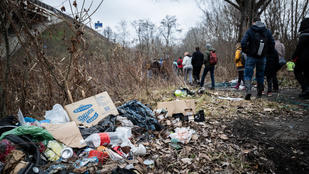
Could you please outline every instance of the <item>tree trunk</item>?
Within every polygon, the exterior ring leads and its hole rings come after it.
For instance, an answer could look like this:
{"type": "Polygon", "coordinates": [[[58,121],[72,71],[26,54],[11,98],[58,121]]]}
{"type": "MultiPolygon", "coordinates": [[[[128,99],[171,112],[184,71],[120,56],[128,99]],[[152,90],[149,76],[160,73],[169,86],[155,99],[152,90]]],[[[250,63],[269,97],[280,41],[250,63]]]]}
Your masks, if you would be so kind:
{"type": "Polygon", "coordinates": [[[1,95],[0,102],[0,118],[2,118],[6,117],[6,91],[8,84],[8,76],[10,69],[10,47],[8,35],[8,28],[5,21],[5,15],[3,14],[2,13],[0,17],[1,27],[1,33],[3,33],[4,37],[6,53],[6,66],[4,79],[2,84],[0,81],[0,97],[1,95]]]}

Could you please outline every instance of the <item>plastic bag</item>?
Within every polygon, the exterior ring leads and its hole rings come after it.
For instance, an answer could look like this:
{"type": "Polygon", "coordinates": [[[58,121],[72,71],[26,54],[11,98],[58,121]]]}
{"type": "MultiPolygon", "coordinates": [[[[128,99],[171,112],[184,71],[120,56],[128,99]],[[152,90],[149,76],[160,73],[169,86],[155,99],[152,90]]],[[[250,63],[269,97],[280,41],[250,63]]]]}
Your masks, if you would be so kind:
{"type": "Polygon", "coordinates": [[[27,124],[24,119],[24,117],[20,109],[18,111],[18,118],[19,122],[21,125],[22,126],[28,125],[27,124]]]}
{"type": "Polygon", "coordinates": [[[175,130],[175,133],[173,133],[169,135],[172,139],[177,139],[179,143],[180,142],[184,144],[190,143],[188,142],[191,140],[193,133],[194,133],[196,132],[192,129],[189,128],[191,127],[186,128],[182,127],[184,128],[178,128],[178,126],[175,130]]]}
{"type": "Polygon", "coordinates": [[[53,107],[53,109],[49,111],[46,111],[46,113],[44,117],[49,120],[50,120],[50,123],[65,123],[70,122],[70,120],[67,113],[60,104],[55,104],[53,107]]]}
{"type": "Polygon", "coordinates": [[[35,142],[43,142],[45,146],[46,145],[49,143],[47,142],[54,139],[52,135],[46,130],[42,128],[35,126],[22,126],[15,128],[9,131],[3,133],[0,138],[0,141],[6,136],[10,134],[13,134],[18,136],[21,135],[28,135],[32,137],[35,142]]]}
{"type": "Polygon", "coordinates": [[[58,161],[56,160],[60,159],[61,151],[65,148],[67,147],[62,143],[59,142],[55,140],[52,141],[49,141],[48,146],[47,144],[47,148],[44,153],[44,154],[48,159],[50,161],[58,161]]]}

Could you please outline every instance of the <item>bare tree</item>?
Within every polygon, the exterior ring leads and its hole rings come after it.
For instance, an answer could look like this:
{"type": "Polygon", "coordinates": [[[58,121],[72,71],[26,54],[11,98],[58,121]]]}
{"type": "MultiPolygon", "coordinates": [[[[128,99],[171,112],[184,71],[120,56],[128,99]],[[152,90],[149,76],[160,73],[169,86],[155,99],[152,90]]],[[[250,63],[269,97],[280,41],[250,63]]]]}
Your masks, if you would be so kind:
{"type": "Polygon", "coordinates": [[[129,35],[128,29],[128,25],[126,21],[125,20],[121,20],[116,27],[118,29],[118,33],[119,39],[121,43],[122,46],[125,47],[127,42],[127,39],[129,35]]]}
{"type": "Polygon", "coordinates": [[[162,19],[160,23],[159,30],[165,41],[165,46],[168,47],[170,46],[170,44],[174,38],[173,37],[173,33],[174,35],[177,31],[179,33],[183,30],[178,28],[179,26],[178,22],[177,24],[177,20],[176,16],[172,16],[166,15],[164,19],[162,19]]]}
{"type": "Polygon", "coordinates": [[[154,24],[148,19],[140,19],[140,20],[132,22],[132,25],[135,29],[138,39],[139,42],[138,47],[140,52],[142,53],[145,47],[147,57],[149,58],[151,53],[151,48],[152,50],[151,44],[153,43],[156,30],[155,29],[155,24],[154,24]]]}
{"type": "Polygon", "coordinates": [[[111,39],[113,35],[113,32],[111,28],[108,26],[103,30],[103,36],[107,38],[108,40],[112,40],[111,39]]]}

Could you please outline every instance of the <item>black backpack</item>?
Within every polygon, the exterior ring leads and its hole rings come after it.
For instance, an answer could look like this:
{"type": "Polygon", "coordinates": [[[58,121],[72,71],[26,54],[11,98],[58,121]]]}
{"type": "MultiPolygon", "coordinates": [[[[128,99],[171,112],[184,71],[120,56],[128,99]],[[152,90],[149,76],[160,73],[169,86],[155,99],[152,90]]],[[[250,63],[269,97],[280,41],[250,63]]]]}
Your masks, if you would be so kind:
{"type": "Polygon", "coordinates": [[[250,43],[251,47],[251,49],[250,50],[254,57],[265,57],[267,53],[268,49],[268,39],[266,33],[267,30],[262,32],[254,31],[254,36],[252,40],[254,42],[250,43]]]}
{"type": "Polygon", "coordinates": [[[177,62],[178,65],[181,65],[181,61],[179,59],[177,62]]]}
{"type": "Polygon", "coordinates": [[[246,66],[245,65],[245,64],[247,56],[244,52],[241,51],[243,50],[238,49],[241,53],[241,61],[242,65],[246,66]]]}

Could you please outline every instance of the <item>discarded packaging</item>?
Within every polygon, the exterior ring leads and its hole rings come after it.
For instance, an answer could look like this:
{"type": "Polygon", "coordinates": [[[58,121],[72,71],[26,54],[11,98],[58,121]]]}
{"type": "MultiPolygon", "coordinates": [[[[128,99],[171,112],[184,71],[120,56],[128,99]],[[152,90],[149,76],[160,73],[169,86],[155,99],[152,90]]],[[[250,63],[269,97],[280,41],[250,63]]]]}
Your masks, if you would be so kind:
{"type": "Polygon", "coordinates": [[[100,163],[103,164],[105,163],[108,158],[108,155],[106,151],[95,150],[91,150],[89,153],[88,158],[97,157],[100,163]]]}
{"type": "Polygon", "coordinates": [[[175,133],[170,134],[171,139],[177,139],[179,143],[180,142],[184,144],[190,143],[188,142],[191,140],[193,133],[194,133],[196,132],[188,127],[188,128],[183,127],[181,128],[177,127],[175,130],[175,133]]]}
{"type": "Polygon", "coordinates": [[[68,147],[66,148],[65,148],[61,151],[61,155],[60,155],[62,159],[66,160],[70,159],[73,155],[74,153],[72,148],[68,147]]]}
{"type": "Polygon", "coordinates": [[[82,124],[86,126],[91,126],[95,125],[102,119],[110,114],[118,115],[118,112],[110,97],[107,92],[104,92],[88,98],[87,98],[71,104],[67,105],[64,107],[68,114],[71,120],[76,122],[78,124],[82,124]]]}
{"type": "Polygon", "coordinates": [[[154,167],[154,160],[148,159],[147,158],[144,162],[144,164],[147,166],[145,167],[152,168],[154,167]]]}
{"type": "Polygon", "coordinates": [[[44,117],[49,120],[50,120],[50,123],[54,123],[59,124],[70,122],[70,120],[67,113],[60,104],[55,104],[53,107],[53,109],[49,111],[46,111],[46,113],[44,117]]]}
{"type": "Polygon", "coordinates": [[[189,100],[177,100],[169,102],[158,102],[157,107],[158,109],[162,109],[162,108],[168,111],[168,116],[173,116],[171,115],[176,114],[183,113],[181,114],[186,115],[186,110],[191,109],[192,109],[192,113],[195,114],[196,112],[195,104],[195,100],[193,99],[189,100]]]}

